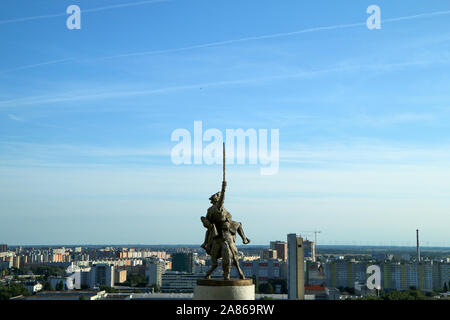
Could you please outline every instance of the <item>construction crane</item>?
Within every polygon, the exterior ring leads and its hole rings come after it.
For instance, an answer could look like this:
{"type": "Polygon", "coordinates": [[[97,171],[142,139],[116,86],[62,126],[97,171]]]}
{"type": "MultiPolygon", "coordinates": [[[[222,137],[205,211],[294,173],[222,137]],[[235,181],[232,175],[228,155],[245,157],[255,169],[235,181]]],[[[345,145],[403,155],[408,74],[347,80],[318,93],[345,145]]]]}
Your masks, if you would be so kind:
{"type": "Polygon", "coordinates": [[[313,234],[314,232],[315,242],[314,240],[316,247],[317,245],[317,234],[323,232],[321,231],[316,230],[314,231],[299,231],[300,233],[304,233],[313,234]]]}

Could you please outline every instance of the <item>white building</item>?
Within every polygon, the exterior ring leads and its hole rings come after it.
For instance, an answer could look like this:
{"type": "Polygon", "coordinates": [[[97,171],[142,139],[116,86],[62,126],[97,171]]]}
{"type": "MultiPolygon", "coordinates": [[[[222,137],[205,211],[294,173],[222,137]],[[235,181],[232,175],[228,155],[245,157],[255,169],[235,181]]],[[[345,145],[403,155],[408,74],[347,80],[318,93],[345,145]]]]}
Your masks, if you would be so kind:
{"type": "Polygon", "coordinates": [[[63,285],[63,289],[61,289],[65,291],[68,290],[73,290],[74,288],[74,281],[73,277],[69,276],[64,276],[66,277],[48,277],[47,281],[49,282],[54,289],[56,289],[59,283],[62,283],[63,285]]]}
{"type": "Polygon", "coordinates": [[[43,289],[43,285],[41,283],[37,282],[28,282],[30,283],[26,283],[25,287],[32,293],[35,293],[41,291],[43,289]]]}
{"type": "Polygon", "coordinates": [[[147,266],[146,273],[146,277],[148,277],[148,285],[150,286],[157,285],[160,289],[162,285],[162,275],[164,274],[165,270],[165,262],[162,260],[156,260],[148,263],[147,266]]]}

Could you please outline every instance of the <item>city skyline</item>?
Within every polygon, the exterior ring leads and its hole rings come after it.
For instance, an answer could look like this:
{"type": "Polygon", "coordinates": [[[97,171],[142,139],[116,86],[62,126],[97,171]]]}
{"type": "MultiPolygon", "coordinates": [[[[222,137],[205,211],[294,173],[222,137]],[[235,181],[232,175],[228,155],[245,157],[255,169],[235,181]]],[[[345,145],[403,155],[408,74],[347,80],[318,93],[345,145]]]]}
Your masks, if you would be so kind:
{"type": "MultiPolygon", "coordinates": [[[[314,242],[305,240],[297,234],[289,234],[286,241],[270,241],[270,246],[245,246],[239,254],[243,273],[248,284],[252,284],[247,292],[258,301],[266,296],[276,300],[294,299],[307,300],[402,300],[411,299],[426,300],[449,299],[450,249],[424,250],[420,258],[406,248],[365,248],[324,246],[318,252],[314,242]]],[[[88,247],[84,246],[68,247],[26,247],[14,248],[0,243],[0,300],[142,300],[180,299],[187,300],[196,299],[196,292],[212,262],[208,255],[197,247],[170,246],[166,247],[88,247]]],[[[212,281],[220,281],[224,274],[219,267],[212,275],[212,281]]],[[[237,269],[231,269],[233,281],[239,276],[237,269]]]]}
{"type": "Polygon", "coordinates": [[[322,230],[317,244],[415,245],[415,230],[420,228],[422,246],[450,247],[449,237],[450,139],[448,122],[450,118],[449,73],[450,5],[447,1],[400,3],[377,1],[381,9],[382,29],[368,31],[366,10],[372,1],[351,1],[339,3],[303,3],[288,0],[281,6],[275,1],[131,1],[76,1],[82,12],[81,30],[67,30],[65,9],[75,1],[67,0],[34,2],[21,0],[0,4],[0,35],[2,39],[0,70],[0,243],[19,244],[95,243],[135,243],[201,244],[203,230],[199,217],[206,213],[210,195],[220,190],[221,165],[174,165],[171,161],[171,132],[182,127],[192,131],[194,121],[202,121],[205,129],[280,129],[280,161],[278,174],[262,177],[258,165],[228,165],[227,170],[228,189],[225,205],[236,220],[242,222],[253,244],[263,244],[301,230],[322,230]]]}
{"type": "MultiPolygon", "coordinates": [[[[68,248],[79,247],[105,247],[121,248],[119,247],[128,248],[181,248],[184,246],[187,248],[201,248],[197,243],[55,243],[51,244],[39,243],[30,244],[24,243],[0,243],[7,245],[11,248],[23,247],[34,248],[53,248],[64,247],[68,248]]],[[[405,241],[402,245],[401,242],[396,243],[390,240],[391,244],[384,244],[380,243],[376,244],[364,243],[361,241],[355,241],[352,243],[339,242],[335,241],[330,243],[321,244],[317,244],[317,248],[331,248],[335,247],[338,248],[342,247],[355,248],[398,248],[416,251],[417,247],[414,245],[410,245],[405,241]]],[[[253,248],[264,248],[270,245],[266,243],[254,243],[249,245],[237,244],[238,249],[253,248]]],[[[446,249],[450,248],[449,246],[434,246],[426,243],[424,244],[420,244],[421,250],[422,248],[429,249],[435,249],[439,248],[446,249]]],[[[279,241],[286,242],[286,239],[280,239],[276,240],[269,240],[272,241],[279,241]]],[[[311,238],[305,237],[305,240],[314,242],[311,238]]]]}

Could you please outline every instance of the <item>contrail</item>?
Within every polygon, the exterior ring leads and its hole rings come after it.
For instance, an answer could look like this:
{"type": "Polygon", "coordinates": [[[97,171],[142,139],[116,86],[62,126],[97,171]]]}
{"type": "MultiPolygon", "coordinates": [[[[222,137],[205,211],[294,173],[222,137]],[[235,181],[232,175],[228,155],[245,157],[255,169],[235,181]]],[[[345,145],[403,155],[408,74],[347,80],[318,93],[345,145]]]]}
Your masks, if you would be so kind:
{"type": "MultiPolygon", "coordinates": [[[[344,24],[338,25],[317,27],[288,32],[262,35],[222,41],[213,42],[171,49],[137,52],[113,55],[88,59],[73,58],[71,59],[62,59],[65,60],[69,60],[72,62],[77,62],[119,58],[124,57],[161,54],[179,52],[210,47],[221,46],[236,43],[252,41],[290,36],[327,30],[331,30],[351,28],[365,26],[367,22],[362,22],[360,23],[344,24]]],[[[382,23],[416,19],[450,14],[450,10],[445,11],[440,11],[413,15],[394,18],[382,19],[382,23]]],[[[105,7],[83,10],[83,12],[90,11],[90,12],[135,5],[140,5],[150,3],[171,1],[169,0],[154,0],[150,1],[142,1],[133,3],[113,5],[105,7]]],[[[0,71],[0,74],[9,72],[52,64],[60,63],[61,61],[55,60],[17,68],[4,71],[0,71]]],[[[31,18],[21,18],[24,19],[38,19],[41,17],[33,17],[31,18]]],[[[52,17],[50,16],[40,16],[43,17],[52,17]]],[[[14,22],[18,21],[20,19],[16,19],[14,22]]]]}
{"type": "MultiPolygon", "coordinates": [[[[266,39],[290,36],[306,33],[328,30],[342,29],[365,26],[366,22],[361,23],[343,24],[340,25],[317,27],[288,32],[272,34],[263,35],[230,40],[213,42],[179,48],[169,49],[165,50],[147,51],[115,55],[99,58],[97,59],[108,59],[134,56],[158,54],[177,52],[209,47],[219,46],[236,43],[266,39]]],[[[382,20],[382,22],[392,22],[422,18],[450,14],[450,10],[446,11],[441,11],[414,15],[387,19],[382,20]]]]}
{"type": "Polygon", "coordinates": [[[2,20],[0,21],[0,25],[3,24],[15,23],[19,22],[28,21],[32,20],[45,19],[63,16],[67,15],[66,13],[62,13],[60,14],[54,14],[37,16],[29,17],[18,18],[14,19],[6,20],[2,20]]]}
{"type": "Polygon", "coordinates": [[[243,38],[223,41],[213,42],[179,48],[163,50],[138,52],[134,53],[122,54],[110,56],[99,58],[100,59],[108,59],[133,56],[146,55],[177,52],[209,47],[218,46],[236,43],[243,42],[273,38],[284,37],[288,36],[325,30],[329,30],[347,28],[361,26],[365,25],[365,23],[356,23],[352,24],[347,24],[331,26],[318,27],[312,28],[289,32],[272,34],[257,36],[243,38]]]}
{"type": "Polygon", "coordinates": [[[64,62],[73,62],[77,60],[72,58],[66,58],[68,59],[63,59],[53,60],[45,62],[35,64],[20,66],[22,67],[18,67],[11,69],[0,71],[0,74],[2,74],[17,71],[21,70],[34,68],[46,65],[63,63],[64,62]]]}
{"type": "MultiPolygon", "coordinates": [[[[141,90],[117,91],[118,90],[86,94],[79,94],[69,93],[64,95],[54,96],[33,96],[0,101],[0,110],[13,106],[24,106],[28,105],[57,103],[118,98],[145,95],[161,94],[186,90],[205,88],[214,88],[233,85],[256,84],[263,82],[313,77],[329,73],[340,72],[338,73],[357,71],[361,70],[362,66],[354,65],[356,66],[339,67],[335,67],[310,71],[302,71],[289,74],[273,75],[232,80],[226,80],[175,86],[169,87],[143,89],[141,90]]],[[[410,61],[398,63],[371,65],[364,66],[364,70],[377,70],[384,69],[389,71],[394,68],[402,68],[412,66],[419,66],[428,65],[434,63],[449,64],[449,60],[432,61],[420,60],[418,61],[410,61]]]]}
{"type": "Polygon", "coordinates": [[[450,10],[446,10],[448,11],[441,11],[429,13],[419,14],[408,16],[400,17],[396,18],[382,19],[382,23],[385,22],[394,22],[398,21],[415,19],[420,18],[436,16],[441,15],[445,15],[450,14],[450,10]]]}
{"type": "MultiPolygon", "coordinates": [[[[87,9],[82,9],[82,13],[94,12],[106,10],[119,8],[126,7],[137,6],[156,3],[163,2],[168,2],[171,0],[146,0],[142,1],[127,3],[112,5],[102,7],[87,9]]],[[[33,20],[46,19],[64,16],[67,16],[67,13],[63,13],[53,14],[36,16],[30,17],[26,17],[0,21],[0,25],[3,24],[7,24],[28,21],[33,20]]]]}

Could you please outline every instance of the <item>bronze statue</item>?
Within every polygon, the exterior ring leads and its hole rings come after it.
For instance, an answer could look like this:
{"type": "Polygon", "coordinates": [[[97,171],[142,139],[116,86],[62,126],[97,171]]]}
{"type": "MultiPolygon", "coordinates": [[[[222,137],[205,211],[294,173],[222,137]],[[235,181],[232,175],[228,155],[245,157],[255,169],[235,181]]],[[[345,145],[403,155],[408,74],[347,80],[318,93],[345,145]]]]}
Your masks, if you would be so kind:
{"type": "Polygon", "coordinates": [[[225,145],[223,145],[223,179],[221,191],[211,196],[209,199],[212,205],[208,210],[206,217],[201,217],[201,221],[206,229],[205,242],[201,245],[211,257],[212,265],[206,275],[206,279],[210,279],[211,274],[218,266],[218,259],[222,258],[223,271],[225,280],[229,280],[232,265],[235,265],[241,279],[246,279],[239,265],[238,252],[235,244],[236,238],[236,232],[241,237],[244,244],[250,243],[250,241],[245,235],[242,228],[242,224],[232,220],[232,216],[223,206],[225,195],[226,184],[225,177],[225,145]]]}

